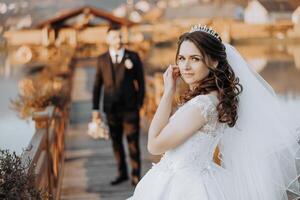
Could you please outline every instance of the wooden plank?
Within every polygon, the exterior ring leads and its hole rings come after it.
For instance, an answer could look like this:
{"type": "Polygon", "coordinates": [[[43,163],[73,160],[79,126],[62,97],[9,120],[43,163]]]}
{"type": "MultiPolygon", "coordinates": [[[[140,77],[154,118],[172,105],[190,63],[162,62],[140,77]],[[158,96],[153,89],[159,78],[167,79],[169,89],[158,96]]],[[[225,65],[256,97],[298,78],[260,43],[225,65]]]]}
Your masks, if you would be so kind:
{"type": "Polygon", "coordinates": [[[64,170],[64,162],[65,164],[64,159],[65,159],[64,155],[65,155],[63,152],[61,159],[59,169],[59,178],[58,180],[56,194],[55,193],[56,197],[55,199],[58,200],[60,199],[61,193],[62,183],[64,172],[63,174],[64,170]]]}
{"type": "Polygon", "coordinates": [[[49,19],[39,23],[36,27],[39,28],[45,27],[48,25],[58,24],[64,22],[64,21],[74,17],[87,11],[96,16],[97,17],[103,18],[111,22],[112,23],[117,23],[122,25],[129,26],[134,25],[135,23],[125,18],[118,17],[113,15],[113,14],[102,9],[87,6],[83,6],[83,7],[76,8],[69,11],[65,12],[62,14],[49,19]]]}
{"type": "Polygon", "coordinates": [[[47,135],[46,134],[46,129],[39,129],[34,135],[31,140],[28,146],[22,155],[22,158],[23,162],[27,162],[28,158],[30,160],[32,164],[37,162],[38,158],[39,158],[40,154],[44,147],[44,145],[46,142],[47,135]]]}
{"type": "Polygon", "coordinates": [[[47,171],[48,163],[46,152],[47,151],[42,151],[36,164],[36,168],[35,173],[37,174],[36,183],[41,187],[46,188],[48,185],[48,175],[47,171]],[[46,182],[44,181],[47,180],[46,182]]]}

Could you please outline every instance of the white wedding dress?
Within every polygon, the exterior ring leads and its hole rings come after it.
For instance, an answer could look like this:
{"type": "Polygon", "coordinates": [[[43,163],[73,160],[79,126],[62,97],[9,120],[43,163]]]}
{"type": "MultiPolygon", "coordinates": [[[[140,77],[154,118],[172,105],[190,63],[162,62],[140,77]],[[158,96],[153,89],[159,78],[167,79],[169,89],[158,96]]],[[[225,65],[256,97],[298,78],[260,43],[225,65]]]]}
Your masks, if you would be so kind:
{"type": "MultiPolygon", "coordinates": [[[[290,122],[289,116],[280,105],[273,89],[261,76],[251,69],[235,48],[225,43],[227,59],[235,74],[239,79],[244,91],[238,96],[237,120],[233,128],[218,121],[218,113],[216,107],[219,100],[214,95],[199,95],[191,99],[178,109],[172,117],[179,114],[186,108],[191,106],[199,110],[207,120],[206,124],[185,142],[179,146],[166,152],[160,161],[151,168],[138,184],[130,200],[288,200],[287,191],[295,196],[293,200],[300,200],[300,172],[298,168],[300,156],[299,134],[290,122]],[[213,154],[218,144],[222,166],[216,165],[213,161],[213,154]]],[[[184,123],[189,126],[189,118],[184,123]]]]}
{"type": "MultiPolygon", "coordinates": [[[[186,102],[183,106],[178,109],[170,119],[171,121],[173,116],[180,114],[180,112],[190,106],[194,107],[200,111],[207,120],[207,123],[190,138],[185,142],[174,149],[167,151],[158,163],[154,165],[141,180],[135,189],[134,194],[129,200],[216,200],[226,200],[225,194],[222,190],[226,180],[230,180],[224,176],[226,176],[225,170],[213,162],[213,155],[219,141],[222,136],[225,125],[218,122],[218,114],[216,108],[219,99],[212,95],[199,95],[186,102]]],[[[188,118],[185,123],[189,123],[188,118]]]]}

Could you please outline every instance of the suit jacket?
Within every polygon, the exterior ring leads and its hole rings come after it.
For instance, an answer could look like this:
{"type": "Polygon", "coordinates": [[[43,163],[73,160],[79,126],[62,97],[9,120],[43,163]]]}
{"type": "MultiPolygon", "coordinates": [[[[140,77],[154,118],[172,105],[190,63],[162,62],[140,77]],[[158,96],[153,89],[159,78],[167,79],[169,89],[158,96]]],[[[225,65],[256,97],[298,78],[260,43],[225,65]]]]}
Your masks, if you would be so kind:
{"type": "Polygon", "coordinates": [[[99,110],[100,97],[103,93],[104,96],[103,109],[105,113],[124,111],[129,111],[138,110],[142,106],[144,98],[145,90],[144,75],[143,70],[143,66],[138,54],[132,51],[125,49],[124,55],[122,61],[118,64],[113,64],[111,57],[108,51],[97,58],[97,70],[94,84],[93,93],[93,110],[99,110]],[[104,91],[101,90],[103,84],[104,91]]]}

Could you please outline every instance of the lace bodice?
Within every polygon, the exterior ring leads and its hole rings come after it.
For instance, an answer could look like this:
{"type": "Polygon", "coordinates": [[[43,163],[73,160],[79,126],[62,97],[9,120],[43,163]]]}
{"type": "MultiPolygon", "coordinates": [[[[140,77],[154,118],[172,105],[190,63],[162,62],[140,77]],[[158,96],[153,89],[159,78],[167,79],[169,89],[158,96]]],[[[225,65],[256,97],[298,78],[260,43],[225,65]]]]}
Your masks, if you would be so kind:
{"type": "Polygon", "coordinates": [[[192,106],[199,110],[206,119],[207,123],[203,126],[192,136],[185,142],[179,146],[173,149],[166,152],[161,159],[162,160],[153,167],[159,167],[164,170],[172,171],[184,168],[195,168],[198,170],[202,170],[207,168],[211,164],[213,157],[214,151],[223,133],[224,128],[225,124],[218,122],[218,113],[216,108],[218,101],[216,97],[212,95],[198,95],[187,102],[181,107],[171,116],[170,121],[176,115],[180,114],[180,112],[190,106],[192,106]]]}

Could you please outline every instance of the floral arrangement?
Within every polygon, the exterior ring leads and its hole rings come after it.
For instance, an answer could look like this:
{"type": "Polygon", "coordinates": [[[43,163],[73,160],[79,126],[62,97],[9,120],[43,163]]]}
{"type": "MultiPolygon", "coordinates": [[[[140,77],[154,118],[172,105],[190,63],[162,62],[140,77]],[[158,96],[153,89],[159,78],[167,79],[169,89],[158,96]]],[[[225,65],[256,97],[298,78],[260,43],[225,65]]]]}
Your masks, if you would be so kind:
{"type": "Polygon", "coordinates": [[[69,89],[67,85],[67,81],[62,78],[49,75],[47,72],[40,72],[42,73],[32,78],[25,78],[20,81],[18,86],[19,88],[19,94],[17,98],[11,101],[12,108],[19,112],[19,116],[22,118],[27,118],[32,116],[33,112],[40,111],[51,105],[62,108],[69,100],[69,89]]]}

